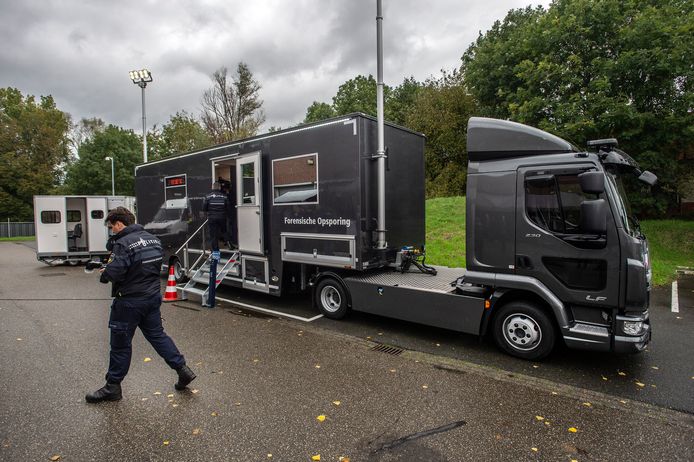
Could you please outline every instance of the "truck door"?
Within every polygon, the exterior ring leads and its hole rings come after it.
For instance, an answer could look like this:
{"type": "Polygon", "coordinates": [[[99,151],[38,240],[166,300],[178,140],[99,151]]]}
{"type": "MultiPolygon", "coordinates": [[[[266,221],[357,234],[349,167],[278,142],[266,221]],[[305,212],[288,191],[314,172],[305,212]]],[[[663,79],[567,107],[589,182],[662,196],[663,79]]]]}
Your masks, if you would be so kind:
{"type": "Polygon", "coordinates": [[[55,196],[53,197],[43,196],[35,198],[34,208],[37,243],[37,253],[64,253],[68,252],[66,214],[66,200],[64,196],[55,196]]]}
{"type": "Polygon", "coordinates": [[[107,199],[103,197],[86,197],[86,230],[88,251],[93,252],[105,252],[108,235],[108,229],[104,222],[107,212],[107,199]]]}
{"type": "Polygon", "coordinates": [[[606,235],[600,237],[591,235],[580,229],[580,205],[583,200],[597,199],[596,195],[582,193],[577,175],[588,170],[596,170],[592,164],[576,166],[557,166],[521,168],[517,177],[516,250],[515,268],[517,274],[537,278],[566,304],[589,306],[614,306],[618,305],[620,258],[618,238],[611,213],[608,208],[606,235]]]}
{"type": "Polygon", "coordinates": [[[237,188],[237,216],[239,249],[243,252],[259,254],[263,254],[262,209],[262,191],[260,151],[252,154],[239,157],[236,164],[237,188]]]}

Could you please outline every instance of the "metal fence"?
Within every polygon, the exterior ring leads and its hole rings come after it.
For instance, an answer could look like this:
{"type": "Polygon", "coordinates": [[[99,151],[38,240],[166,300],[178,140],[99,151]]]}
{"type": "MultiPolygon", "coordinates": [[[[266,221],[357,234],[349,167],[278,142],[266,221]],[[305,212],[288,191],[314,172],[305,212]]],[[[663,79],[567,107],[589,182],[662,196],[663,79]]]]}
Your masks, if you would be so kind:
{"type": "Polygon", "coordinates": [[[5,221],[0,223],[0,238],[14,237],[27,236],[35,236],[35,230],[33,222],[15,222],[5,221]]]}

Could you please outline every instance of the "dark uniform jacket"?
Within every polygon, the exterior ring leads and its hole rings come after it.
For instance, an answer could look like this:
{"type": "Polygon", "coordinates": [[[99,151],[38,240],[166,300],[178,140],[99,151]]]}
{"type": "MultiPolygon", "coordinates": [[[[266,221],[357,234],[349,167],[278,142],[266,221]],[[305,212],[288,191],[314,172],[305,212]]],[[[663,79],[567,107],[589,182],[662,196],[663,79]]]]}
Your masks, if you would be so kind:
{"type": "Polygon", "coordinates": [[[134,298],[147,298],[160,293],[160,273],[163,253],[160,240],[144,230],[140,224],[131,224],[113,237],[113,247],[111,256],[100,279],[102,283],[112,282],[112,296],[119,298],[123,297],[134,298]]]}
{"type": "Polygon", "coordinates": [[[205,196],[203,203],[203,211],[207,213],[207,217],[211,220],[222,220],[226,221],[228,208],[228,199],[227,195],[218,190],[214,190],[205,196]]]}

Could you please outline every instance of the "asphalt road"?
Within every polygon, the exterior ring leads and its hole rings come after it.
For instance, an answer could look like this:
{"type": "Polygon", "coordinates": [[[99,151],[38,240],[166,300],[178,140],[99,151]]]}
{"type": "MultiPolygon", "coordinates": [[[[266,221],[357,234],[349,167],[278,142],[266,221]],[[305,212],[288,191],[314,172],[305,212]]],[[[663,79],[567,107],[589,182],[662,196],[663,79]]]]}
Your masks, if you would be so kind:
{"type": "MultiPolygon", "coordinates": [[[[370,317],[355,317],[340,323],[320,319],[311,323],[267,317],[224,305],[209,311],[187,301],[163,306],[164,325],[199,376],[186,393],[173,390],[174,374],[138,334],[135,339],[132,369],[123,384],[124,398],[121,402],[87,405],[83,394],[101,386],[107,362],[109,289],[79,267],[48,267],[37,262],[28,245],[0,242],[0,459],[13,461],[74,460],[154,460],[309,461],[320,454],[320,460],[387,461],[532,460],[694,460],[694,418],[689,414],[542,378],[545,368],[560,367],[561,355],[534,368],[531,363],[484,363],[473,359],[485,354],[499,359],[492,346],[448,333],[370,317]],[[367,330],[372,340],[403,344],[417,339],[410,350],[396,356],[371,350],[376,344],[349,330],[367,330]],[[430,343],[429,352],[415,346],[430,343]],[[503,364],[516,364],[518,371],[503,364]]],[[[681,374],[693,366],[690,360],[679,365],[681,374]]],[[[691,385],[685,385],[674,394],[691,393],[691,385]]],[[[577,359],[570,360],[572,369],[581,367],[577,359]]],[[[602,356],[594,356],[592,361],[610,361],[602,356]]]]}

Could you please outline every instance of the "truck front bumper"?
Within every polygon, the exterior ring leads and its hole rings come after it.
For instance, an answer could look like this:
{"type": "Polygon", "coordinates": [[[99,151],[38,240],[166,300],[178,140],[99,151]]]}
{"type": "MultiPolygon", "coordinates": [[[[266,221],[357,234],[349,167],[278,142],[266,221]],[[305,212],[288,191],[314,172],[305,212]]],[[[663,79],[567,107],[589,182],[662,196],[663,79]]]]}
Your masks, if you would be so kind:
{"type": "Polygon", "coordinates": [[[645,313],[636,316],[616,315],[616,321],[614,341],[614,351],[618,353],[634,353],[639,352],[645,349],[651,338],[652,333],[650,324],[648,311],[643,312],[645,313]]]}

